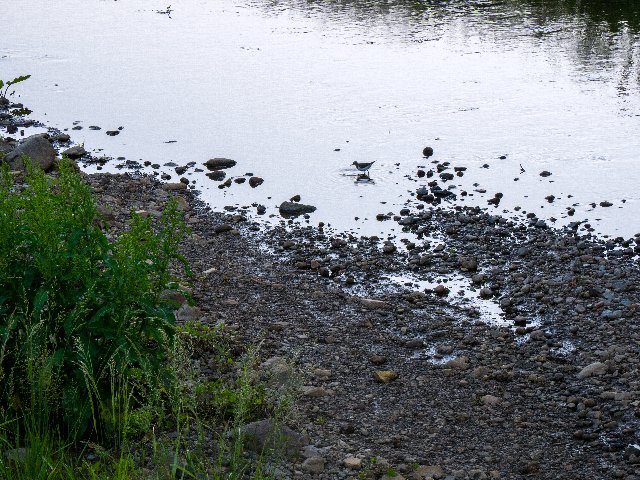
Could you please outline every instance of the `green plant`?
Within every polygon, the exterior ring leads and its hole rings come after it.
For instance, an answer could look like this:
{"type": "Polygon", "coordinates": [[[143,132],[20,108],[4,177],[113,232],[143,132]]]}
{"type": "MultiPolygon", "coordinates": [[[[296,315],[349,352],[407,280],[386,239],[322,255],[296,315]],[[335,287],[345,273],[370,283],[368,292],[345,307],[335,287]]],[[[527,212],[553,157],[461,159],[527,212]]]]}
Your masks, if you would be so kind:
{"type": "Polygon", "coordinates": [[[143,405],[160,397],[174,379],[167,363],[175,338],[175,320],[172,308],[159,295],[171,280],[170,267],[173,261],[185,262],[177,247],[187,230],[174,201],[169,203],[156,225],[149,218],[133,215],[129,229],[111,242],[98,226],[96,208],[88,186],[84,184],[68,159],[61,160],[59,177],[49,178],[26,159],[27,173],[24,185],[16,186],[6,165],[0,173],[0,336],[0,408],[23,419],[43,403],[33,399],[33,391],[45,396],[51,411],[50,419],[56,421],[64,437],[74,441],[89,431],[113,439],[113,432],[126,432],[130,421],[128,414],[143,405]],[[49,383],[35,385],[25,371],[36,363],[48,373],[49,383]]]}
{"type": "Polygon", "coordinates": [[[31,114],[32,112],[33,111],[25,107],[20,107],[22,108],[17,108],[10,111],[11,114],[17,116],[26,116],[31,114]]]}
{"type": "Polygon", "coordinates": [[[166,289],[175,289],[180,282],[171,273],[180,263],[189,274],[188,266],[177,247],[187,230],[174,202],[169,202],[159,221],[133,215],[128,230],[108,239],[100,228],[93,197],[68,159],[62,159],[59,175],[52,179],[24,159],[27,173],[23,183],[15,183],[6,165],[0,171],[0,480],[72,480],[209,478],[218,480],[267,479],[277,459],[275,451],[249,457],[244,450],[243,425],[256,418],[282,419],[290,405],[281,392],[274,396],[259,380],[256,351],[251,349],[242,357],[221,323],[212,327],[193,321],[177,328],[166,289]],[[207,372],[197,367],[205,361],[207,372]]]}
{"type": "Polygon", "coordinates": [[[31,77],[31,75],[22,75],[24,76],[19,76],[10,81],[6,81],[0,80],[0,98],[7,98],[8,94],[8,91],[10,87],[16,84],[24,81],[31,77]]]}
{"type": "Polygon", "coordinates": [[[385,472],[385,476],[390,477],[395,477],[398,475],[397,471],[392,467],[390,466],[386,468],[385,472]]]}

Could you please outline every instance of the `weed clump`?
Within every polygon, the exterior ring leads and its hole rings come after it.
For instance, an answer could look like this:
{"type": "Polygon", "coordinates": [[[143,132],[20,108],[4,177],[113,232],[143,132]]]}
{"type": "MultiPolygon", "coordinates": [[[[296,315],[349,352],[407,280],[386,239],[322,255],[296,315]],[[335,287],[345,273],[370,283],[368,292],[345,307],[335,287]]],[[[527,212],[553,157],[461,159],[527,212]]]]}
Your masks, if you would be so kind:
{"type": "Polygon", "coordinates": [[[0,479],[163,479],[192,478],[265,480],[281,458],[274,441],[267,450],[248,453],[245,448],[244,424],[267,416],[277,423],[289,414],[289,388],[272,392],[257,374],[257,350],[240,348],[222,322],[211,325],[194,320],[177,326],[174,312],[190,294],[182,290],[173,272],[180,270],[190,275],[189,265],[178,249],[188,231],[175,200],[170,200],[158,219],[132,214],[127,231],[104,233],[92,193],[68,158],[61,160],[57,176],[48,176],[25,159],[26,175],[19,183],[6,166],[0,166],[0,479]]]}
{"type": "Polygon", "coordinates": [[[96,206],[89,189],[68,159],[62,159],[58,176],[52,179],[35,167],[28,166],[24,184],[16,185],[6,165],[0,170],[0,412],[4,418],[22,422],[44,406],[63,438],[73,441],[89,434],[105,437],[109,432],[126,430],[121,423],[129,421],[125,414],[162,396],[173,380],[168,363],[175,339],[174,305],[159,295],[173,280],[169,267],[176,261],[187,264],[177,249],[187,230],[175,203],[171,200],[156,223],[133,213],[129,229],[112,241],[100,230],[96,206]]]}

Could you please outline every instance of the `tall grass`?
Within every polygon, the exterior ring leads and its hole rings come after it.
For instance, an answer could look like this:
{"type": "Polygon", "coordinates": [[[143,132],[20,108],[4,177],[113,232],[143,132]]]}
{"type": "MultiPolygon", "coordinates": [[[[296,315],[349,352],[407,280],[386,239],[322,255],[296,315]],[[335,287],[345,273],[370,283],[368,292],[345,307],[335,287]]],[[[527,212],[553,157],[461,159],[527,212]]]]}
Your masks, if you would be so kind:
{"type": "Polygon", "coordinates": [[[242,450],[242,436],[227,436],[224,431],[267,412],[264,392],[251,376],[252,356],[233,376],[228,373],[234,359],[223,349],[217,329],[195,325],[177,328],[173,311],[177,307],[162,297],[163,290],[177,286],[179,280],[170,273],[175,262],[190,270],[178,247],[188,231],[174,201],[169,201],[158,222],[132,214],[128,229],[111,241],[101,229],[93,196],[69,160],[62,159],[56,177],[47,176],[24,159],[28,169],[24,181],[18,185],[5,165],[0,170],[0,479],[207,478],[215,479],[264,478],[259,458],[248,459],[242,450]],[[217,358],[220,372],[217,380],[204,379],[192,365],[193,344],[217,358]],[[200,400],[197,393],[207,391],[207,400],[200,400]]]}

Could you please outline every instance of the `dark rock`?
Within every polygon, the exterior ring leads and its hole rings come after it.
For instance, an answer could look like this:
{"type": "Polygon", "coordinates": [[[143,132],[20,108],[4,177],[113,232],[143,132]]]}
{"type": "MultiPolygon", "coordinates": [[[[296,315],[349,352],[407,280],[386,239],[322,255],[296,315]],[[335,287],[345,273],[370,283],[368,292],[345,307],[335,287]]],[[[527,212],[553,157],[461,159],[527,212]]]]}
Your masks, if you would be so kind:
{"type": "Polygon", "coordinates": [[[222,181],[226,177],[226,173],[223,171],[214,171],[206,174],[206,176],[210,179],[214,181],[222,181]]]}
{"type": "Polygon", "coordinates": [[[218,234],[222,233],[227,232],[233,229],[233,228],[231,225],[227,224],[219,224],[214,227],[214,232],[218,234]]]}
{"type": "Polygon", "coordinates": [[[176,174],[181,175],[182,175],[186,172],[188,168],[184,166],[178,166],[174,168],[176,169],[175,170],[176,174]]]}
{"type": "Polygon", "coordinates": [[[86,155],[88,153],[82,145],[77,145],[75,146],[70,148],[63,152],[63,154],[72,159],[77,159],[82,157],[86,155]]]}
{"type": "Polygon", "coordinates": [[[493,295],[493,291],[489,288],[485,287],[481,289],[479,293],[480,297],[486,299],[491,298],[493,295]]]}
{"type": "Polygon", "coordinates": [[[212,158],[203,164],[210,170],[220,170],[230,168],[236,165],[237,162],[233,160],[225,158],[212,158]]]}
{"type": "Polygon", "coordinates": [[[389,242],[388,242],[384,244],[382,249],[383,253],[388,254],[394,253],[396,251],[396,247],[393,243],[389,242]]]}
{"type": "Polygon", "coordinates": [[[298,194],[291,197],[290,201],[293,202],[300,202],[301,198],[302,197],[298,194]]]}
{"type": "Polygon", "coordinates": [[[183,183],[179,182],[177,183],[167,183],[162,185],[162,188],[167,191],[180,191],[185,190],[187,189],[187,185],[183,183]]]}
{"type": "Polygon", "coordinates": [[[118,130],[109,130],[111,131],[106,131],[106,134],[109,136],[115,136],[119,135],[120,131],[118,130]]]}
{"type": "Polygon", "coordinates": [[[252,176],[249,180],[249,185],[252,187],[250,188],[255,188],[263,183],[265,181],[260,177],[252,176]]]}
{"type": "Polygon", "coordinates": [[[279,211],[282,216],[295,216],[314,212],[317,208],[314,206],[308,205],[291,202],[285,201],[279,207],[279,211]]]}
{"type": "Polygon", "coordinates": [[[450,290],[442,284],[438,284],[433,290],[434,293],[439,296],[444,296],[449,294],[450,290]]]}
{"type": "Polygon", "coordinates": [[[459,262],[460,267],[465,270],[470,272],[474,272],[477,271],[478,266],[477,259],[474,257],[460,257],[459,262]]]}
{"type": "Polygon", "coordinates": [[[369,361],[375,365],[380,365],[384,364],[387,360],[385,356],[377,354],[374,353],[369,356],[369,361]]]}
{"type": "Polygon", "coordinates": [[[540,174],[541,177],[547,177],[552,175],[551,172],[546,171],[542,171],[540,174]]]}
{"type": "Polygon", "coordinates": [[[422,152],[424,157],[426,157],[428,158],[432,156],[434,152],[433,148],[431,147],[425,147],[422,152]]]}

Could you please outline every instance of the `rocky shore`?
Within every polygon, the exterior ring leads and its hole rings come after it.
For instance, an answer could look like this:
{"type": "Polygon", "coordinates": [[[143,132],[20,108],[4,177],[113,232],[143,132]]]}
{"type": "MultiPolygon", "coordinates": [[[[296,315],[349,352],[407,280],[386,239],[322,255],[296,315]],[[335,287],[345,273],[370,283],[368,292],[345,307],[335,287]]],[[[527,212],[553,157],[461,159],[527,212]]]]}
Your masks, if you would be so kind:
{"type": "Polygon", "coordinates": [[[379,241],[332,235],[320,228],[262,228],[240,213],[211,213],[186,188],[176,192],[150,178],[106,174],[87,177],[111,222],[123,222],[130,209],[157,212],[166,196],[178,194],[193,232],[184,249],[196,275],[193,292],[198,308],[196,317],[207,323],[223,322],[246,342],[261,343],[260,353],[266,369],[289,365],[303,378],[293,429],[306,435],[310,442],[299,459],[280,472],[284,478],[357,478],[359,471],[367,478],[425,478],[472,479],[493,478],[638,478],[640,405],[638,296],[639,274],[633,248],[583,239],[572,232],[514,225],[476,209],[424,209],[410,226],[441,238],[443,248],[416,244],[406,251],[390,251],[379,241]],[[484,321],[475,302],[459,302],[460,293],[445,286],[428,291],[388,286],[388,272],[421,276],[459,274],[469,279],[470,294],[497,304],[505,315],[502,327],[484,321]]]}
{"type": "MultiPolygon", "coordinates": [[[[121,227],[132,209],[156,216],[169,195],[177,195],[193,233],[182,247],[195,275],[192,287],[196,306],[187,316],[209,324],[224,323],[243,343],[260,344],[261,369],[299,380],[296,414],[290,423],[291,435],[304,440],[277,473],[282,478],[487,479],[491,478],[590,479],[640,479],[640,324],[638,317],[640,275],[636,257],[640,241],[604,241],[579,235],[574,229],[555,230],[538,223],[522,224],[472,208],[426,204],[391,217],[416,239],[400,244],[340,234],[322,227],[304,227],[295,222],[266,227],[251,220],[244,211],[211,212],[184,183],[163,184],[148,176],[101,174],[85,177],[96,195],[106,227],[121,227]],[[482,313],[488,308],[498,313],[498,322],[482,313]]],[[[68,139],[52,135],[41,137],[59,152],[69,147],[68,139]]],[[[0,145],[10,156],[17,143],[4,139],[0,145]]]]}

